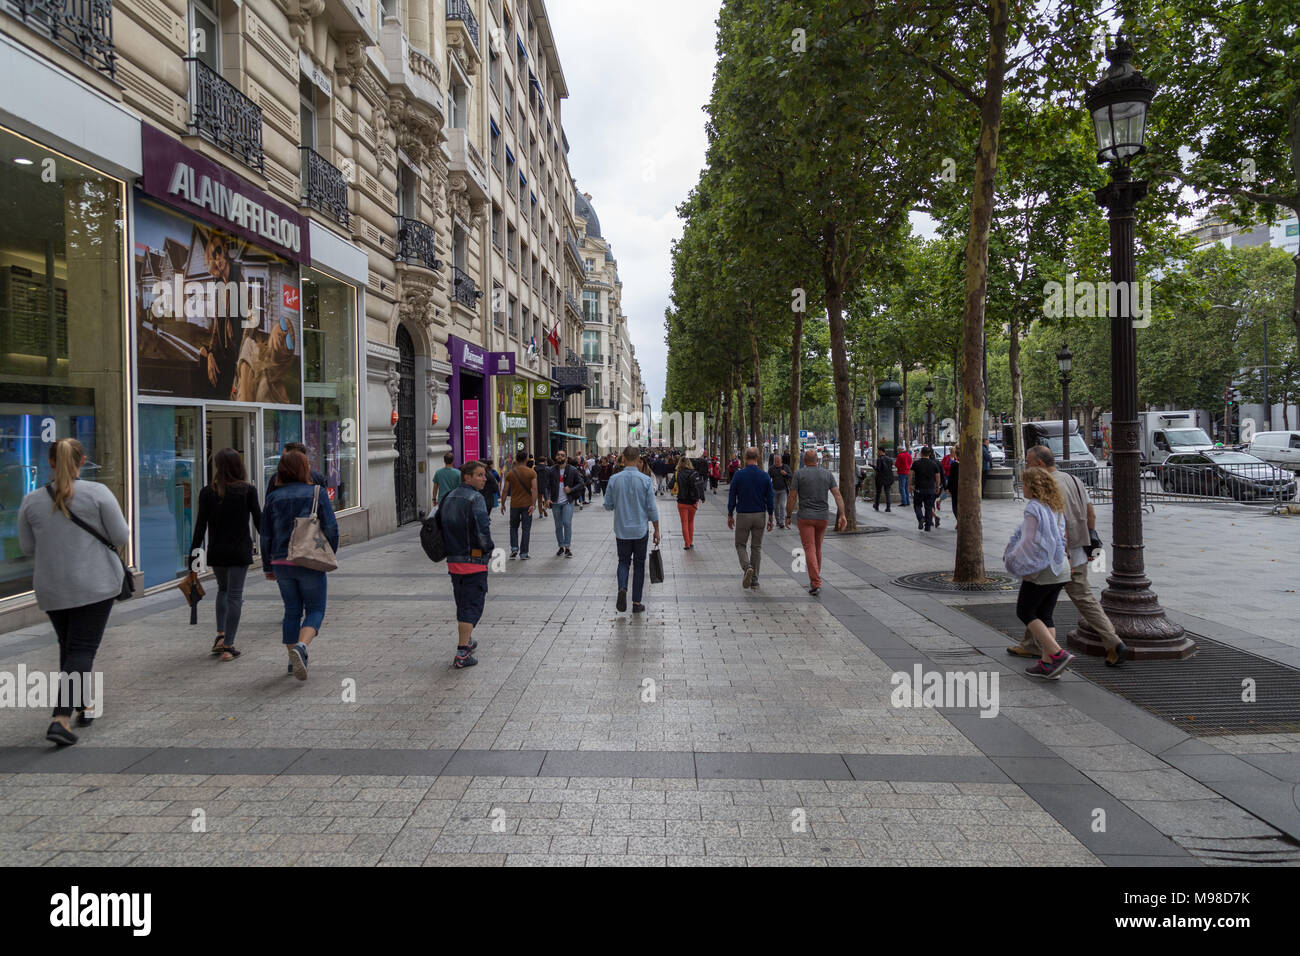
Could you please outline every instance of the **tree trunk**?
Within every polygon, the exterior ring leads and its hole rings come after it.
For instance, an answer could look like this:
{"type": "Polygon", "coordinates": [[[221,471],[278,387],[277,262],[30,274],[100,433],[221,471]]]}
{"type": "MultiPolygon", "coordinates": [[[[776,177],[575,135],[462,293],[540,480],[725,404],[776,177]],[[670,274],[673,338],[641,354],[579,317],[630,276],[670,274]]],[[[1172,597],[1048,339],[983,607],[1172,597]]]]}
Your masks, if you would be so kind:
{"type": "Polygon", "coordinates": [[[876,373],[873,368],[869,375],[869,392],[867,397],[868,401],[870,430],[869,435],[873,448],[879,449],[878,422],[878,410],[876,406],[878,385],[876,373]]]}
{"type": "MultiPolygon", "coordinates": [[[[988,244],[993,207],[1005,73],[1009,0],[988,0],[989,50],[980,114],[980,136],[977,151],[969,235],[966,250],[966,288],[962,337],[962,419],[959,445],[962,464],[958,497],[964,504],[982,500],[982,445],[986,399],[982,365],[985,330],[985,307],[988,277],[988,244]]],[[[985,577],[981,507],[962,506],[958,517],[954,580],[961,583],[982,581],[985,577]]]]}
{"type": "Polygon", "coordinates": [[[902,396],[902,427],[900,433],[903,446],[909,448],[912,442],[911,435],[911,425],[908,404],[908,391],[907,380],[908,370],[905,363],[900,361],[902,396]]]}
{"type": "Polygon", "coordinates": [[[724,472],[727,463],[730,459],[724,442],[730,442],[731,430],[731,419],[732,383],[729,375],[725,392],[722,398],[722,412],[720,442],[720,459],[724,472]]]}
{"type": "Polygon", "coordinates": [[[1017,310],[1013,308],[1009,326],[1010,337],[1009,346],[1009,369],[1012,387],[1013,409],[1013,426],[1012,447],[1007,450],[1013,467],[1019,475],[1025,452],[1023,446],[1023,381],[1020,357],[1020,345],[1019,336],[1020,324],[1017,310]]]}
{"type": "Polygon", "coordinates": [[[792,471],[797,469],[801,463],[798,439],[800,427],[802,364],[802,341],[805,312],[797,310],[794,314],[794,326],[792,336],[790,399],[789,439],[792,471]]]}
{"type": "MultiPolygon", "coordinates": [[[[845,344],[845,327],[842,312],[842,292],[828,263],[825,270],[826,294],[825,299],[829,318],[835,401],[837,416],[839,446],[841,450],[852,447],[852,417],[850,376],[845,344]]],[[[853,458],[840,453],[838,482],[844,502],[848,531],[856,530],[855,497],[853,491],[855,480],[853,458]]]]}
{"type": "MultiPolygon", "coordinates": [[[[755,397],[753,431],[756,440],[756,444],[761,450],[763,441],[762,423],[763,421],[762,402],[761,363],[758,340],[753,323],[751,319],[750,328],[751,348],[752,356],[754,393],[755,397]]],[[[761,455],[759,464],[764,464],[761,455]]]]}

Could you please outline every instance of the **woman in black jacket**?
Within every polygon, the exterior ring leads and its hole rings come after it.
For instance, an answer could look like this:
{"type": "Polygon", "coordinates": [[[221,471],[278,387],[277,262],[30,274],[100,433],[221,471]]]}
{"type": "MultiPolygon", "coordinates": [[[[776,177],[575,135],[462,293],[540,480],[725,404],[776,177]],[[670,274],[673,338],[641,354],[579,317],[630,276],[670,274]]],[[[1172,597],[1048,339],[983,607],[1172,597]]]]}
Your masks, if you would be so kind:
{"type": "Polygon", "coordinates": [[[214,456],[212,483],[200,491],[198,512],[191,547],[192,559],[202,546],[206,531],[207,547],[203,562],[191,561],[191,570],[201,570],[204,565],[213,568],[218,584],[218,593],[215,601],[217,634],[211,653],[228,663],[242,654],[233,646],[240,621],[246,575],[253,558],[249,522],[260,532],[261,512],[256,489],[248,481],[242,456],[233,448],[225,448],[214,456]]]}

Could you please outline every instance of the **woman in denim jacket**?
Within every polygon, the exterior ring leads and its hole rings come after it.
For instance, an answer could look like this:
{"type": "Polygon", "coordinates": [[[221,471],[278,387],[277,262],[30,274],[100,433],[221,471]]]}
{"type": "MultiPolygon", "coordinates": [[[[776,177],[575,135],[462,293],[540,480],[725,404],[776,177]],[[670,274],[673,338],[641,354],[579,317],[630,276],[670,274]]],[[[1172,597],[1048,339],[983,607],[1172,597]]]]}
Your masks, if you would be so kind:
{"type": "Polygon", "coordinates": [[[1061,491],[1051,473],[1041,468],[1027,468],[1023,476],[1024,493],[1027,499],[1023,522],[1014,533],[1004,553],[1004,565],[1010,573],[1022,579],[1017,605],[1017,615],[1038,643],[1042,657],[1025,671],[1028,675],[1047,679],[1058,679],[1074,659],[1073,655],[1059,647],[1052,614],[1061,590],[1070,579],[1070,568],[1065,549],[1065,502],[1061,491]]]}
{"type": "MultiPolygon", "coordinates": [[[[264,571],[268,580],[277,581],[285,607],[282,629],[282,639],[289,656],[288,672],[300,680],[307,680],[308,646],[320,630],[326,607],[326,573],[290,564],[287,557],[296,518],[310,516],[318,488],[312,485],[307,458],[299,451],[286,451],[279,462],[274,489],[266,499],[261,526],[261,551],[264,571]]],[[[337,552],[339,540],[337,523],[327,494],[319,494],[316,508],[322,530],[331,548],[337,552]]]]}

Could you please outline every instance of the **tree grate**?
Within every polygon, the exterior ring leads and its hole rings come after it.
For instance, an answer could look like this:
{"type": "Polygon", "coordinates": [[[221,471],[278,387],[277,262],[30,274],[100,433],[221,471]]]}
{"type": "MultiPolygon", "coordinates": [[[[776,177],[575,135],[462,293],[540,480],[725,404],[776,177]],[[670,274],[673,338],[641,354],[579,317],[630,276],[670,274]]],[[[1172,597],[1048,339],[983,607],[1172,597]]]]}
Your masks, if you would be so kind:
{"type": "MultiPolygon", "coordinates": [[[[1184,660],[1132,661],[1119,668],[1107,668],[1102,657],[1079,654],[1070,670],[1192,735],[1300,733],[1300,670],[1267,659],[1201,636],[1192,635],[1198,646],[1198,653],[1184,660]],[[1242,699],[1253,691],[1253,701],[1242,699]]],[[[1011,603],[971,604],[956,608],[1018,641],[1025,631],[1011,603]]],[[[1078,613],[1067,598],[1058,602],[1054,615],[1059,641],[1065,646],[1064,638],[1078,623],[1078,613]]]]}
{"type": "Polygon", "coordinates": [[[939,592],[1000,592],[1018,590],[1019,581],[1006,575],[986,572],[985,581],[977,583],[956,583],[951,572],[930,571],[910,574],[894,579],[893,584],[912,589],[939,592]]]}

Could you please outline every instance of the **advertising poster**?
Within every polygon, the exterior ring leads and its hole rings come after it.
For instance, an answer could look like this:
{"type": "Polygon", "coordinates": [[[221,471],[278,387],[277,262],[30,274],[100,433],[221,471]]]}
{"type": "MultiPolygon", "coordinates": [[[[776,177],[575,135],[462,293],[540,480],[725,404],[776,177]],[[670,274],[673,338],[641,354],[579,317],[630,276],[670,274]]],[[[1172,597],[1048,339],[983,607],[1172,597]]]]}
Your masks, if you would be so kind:
{"type": "Polygon", "coordinates": [[[517,450],[527,450],[530,424],[528,392],[528,383],[524,380],[511,377],[499,377],[496,381],[496,391],[498,415],[497,440],[497,463],[500,468],[510,468],[517,450]]]}
{"type": "Polygon", "coordinates": [[[480,451],[479,401],[475,399],[462,401],[462,419],[463,453],[465,460],[479,457],[480,451]]]}
{"type": "Polygon", "coordinates": [[[301,295],[298,266],[233,234],[142,199],[136,202],[133,303],[138,345],[138,384],[139,394],[187,399],[297,405],[301,403],[301,295]]]}

